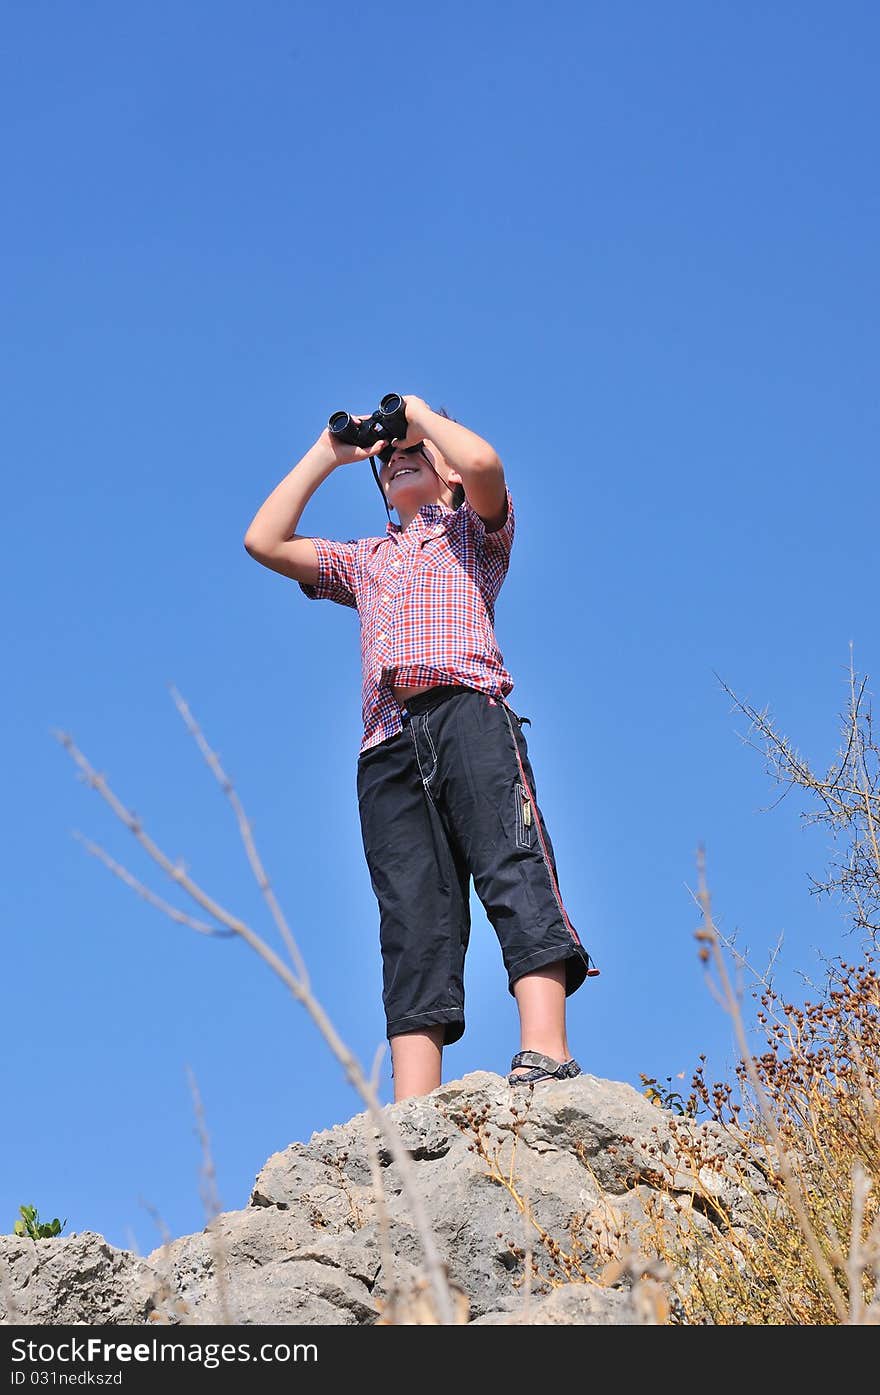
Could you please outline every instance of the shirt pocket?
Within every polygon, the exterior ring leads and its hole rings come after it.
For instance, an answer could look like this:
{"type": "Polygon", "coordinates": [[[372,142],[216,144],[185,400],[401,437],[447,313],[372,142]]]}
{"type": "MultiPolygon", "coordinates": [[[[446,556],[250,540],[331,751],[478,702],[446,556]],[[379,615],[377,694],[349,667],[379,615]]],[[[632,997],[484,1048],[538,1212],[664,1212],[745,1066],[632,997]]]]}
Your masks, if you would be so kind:
{"type": "Polygon", "coordinates": [[[463,570],[463,563],[460,557],[453,549],[447,537],[440,536],[423,539],[419,551],[419,567],[424,570],[446,573],[463,570]]]}

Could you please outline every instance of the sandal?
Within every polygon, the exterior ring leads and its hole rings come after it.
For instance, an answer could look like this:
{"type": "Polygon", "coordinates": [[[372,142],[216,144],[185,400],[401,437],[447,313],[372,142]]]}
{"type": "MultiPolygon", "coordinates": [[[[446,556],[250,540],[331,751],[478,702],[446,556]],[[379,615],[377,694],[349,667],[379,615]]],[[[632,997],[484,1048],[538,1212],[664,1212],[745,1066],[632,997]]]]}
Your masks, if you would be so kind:
{"type": "Polygon", "coordinates": [[[522,1075],[509,1074],[507,1080],[510,1085],[532,1084],[547,1079],[555,1079],[562,1080],[575,1077],[581,1074],[581,1068],[574,1059],[561,1063],[540,1052],[529,1050],[523,1050],[514,1055],[511,1062],[511,1072],[518,1067],[533,1067],[522,1075]]]}

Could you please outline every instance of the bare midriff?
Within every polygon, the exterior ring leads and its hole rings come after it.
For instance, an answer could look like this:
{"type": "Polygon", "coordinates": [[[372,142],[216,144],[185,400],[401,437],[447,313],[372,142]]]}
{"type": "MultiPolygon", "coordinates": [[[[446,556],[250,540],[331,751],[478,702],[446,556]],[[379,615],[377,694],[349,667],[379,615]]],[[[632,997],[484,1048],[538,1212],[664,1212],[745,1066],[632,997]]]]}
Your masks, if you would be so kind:
{"type": "Polygon", "coordinates": [[[403,706],[407,699],[412,697],[419,693],[430,690],[431,687],[440,686],[435,684],[419,687],[405,687],[393,686],[392,690],[397,701],[403,706]]]}

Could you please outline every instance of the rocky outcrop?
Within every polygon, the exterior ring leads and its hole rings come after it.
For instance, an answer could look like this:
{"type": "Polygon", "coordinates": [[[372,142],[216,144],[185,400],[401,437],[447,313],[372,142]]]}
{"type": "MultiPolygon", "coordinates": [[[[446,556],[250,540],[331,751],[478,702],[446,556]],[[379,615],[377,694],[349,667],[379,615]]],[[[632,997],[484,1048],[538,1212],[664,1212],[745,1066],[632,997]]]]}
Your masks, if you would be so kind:
{"type": "MultiPolygon", "coordinates": [[[[675,1132],[687,1127],[718,1157],[733,1148],[728,1135],[660,1110],[630,1086],[586,1076],[513,1091],[499,1075],[476,1071],[425,1096],[385,1106],[412,1159],[412,1171],[448,1276],[459,1321],[483,1324],[626,1324],[652,1320],[634,1296],[636,1269],[608,1261],[625,1249],[625,1235],[643,1217],[647,1199],[693,1190],[690,1176],[675,1177],[675,1132]]],[[[222,1213],[202,1232],[168,1242],[145,1258],[116,1249],[92,1231],[39,1241],[0,1236],[0,1316],[4,1321],[45,1324],[262,1324],[347,1325],[436,1322],[420,1237],[412,1220],[396,1164],[367,1111],[270,1156],[257,1177],[246,1209],[222,1213]]],[[[704,1176],[704,1225],[712,1225],[712,1191],[735,1220],[742,1197],[711,1167],[704,1176]]],[[[759,1192],[766,1184],[758,1171],[748,1183],[759,1192]]]]}

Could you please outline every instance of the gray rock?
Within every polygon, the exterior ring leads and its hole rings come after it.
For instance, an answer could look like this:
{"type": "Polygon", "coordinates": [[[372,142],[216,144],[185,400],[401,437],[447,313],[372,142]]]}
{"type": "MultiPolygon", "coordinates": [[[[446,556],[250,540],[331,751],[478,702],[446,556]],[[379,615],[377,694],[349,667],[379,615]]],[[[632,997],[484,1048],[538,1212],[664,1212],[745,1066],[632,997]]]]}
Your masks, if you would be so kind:
{"type": "Polygon", "coordinates": [[[639,1316],[628,1294],[619,1290],[595,1288],[581,1283],[569,1283],[555,1289],[549,1294],[521,1300],[518,1304],[474,1319],[472,1325],[639,1325],[639,1316]]]}
{"type": "Polygon", "coordinates": [[[0,1235],[0,1321],[7,1323],[50,1324],[139,1324],[148,1320],[151,1311],[154,1276],[149,1265],[129,1252],[116,1249],[97,1233],[85,1232],[38,1240],[12,1235],[0,1235]]]}
{"type": "Polygon", "coordinates": [[[224,1213],[199,1235],[183,1237],[154,1251],[146,1261],[161,1278],[171,1299],[162,1308],[163,1320],[208,1323],[266,1324],[353,1325],[374,1322],[378,1311],[371,1295],[380,1265],[378,1253],[359,1232],[345,1237],[316,1228],[302,1212],[263,1208],[224,1213]],[[175,1311],[173,1299],[185,1306],[175,1311]]]}
{"type": "MultiPolygon", "coordinates": [[[[503,1077],[479,1070],[442,1086],[429,1095],[384,1107],[409,1152],[413,1176],[451,1287],[460,1321],[486,1324],[629,1324],[653,1320],[643,1300],[648,1288],[607,1287],[602,1273],[609,1253],[619,1252],[661,1185],[691,1193],[691,1180],[676,1169],[675,1137],[683,1131],[717,1158],[731,1155],[736,1145],[722,1130],[663,1112],[629,1085],[585,1076],[513,1090],[503,1077]],[[537,1265],[526,1296],[526,1266],[530,1256],[537,1265]]],[[[90,1232],[40,1241],[0,1236],[0,1316],[5,1321],[96,1324],[191,1323],[354,1325],[436,1322],[420,1238],[391,1151],[367,1110],[272,1155],[257,1176],[246,1209],[224,1213],[199,1234],[174,1239],[142,1259],[90,1232]],[[374,1187],[374,1169],[381,1180],[381,1196],[374,1187]]],[[[709,1165],[704,1172],[703,1225],[712,1226],[715,1196],[736,1222],[744,1197],[709,1165]]],[[[752,1171],[749,1188],[767,1190],[762,1173],[752,1171]]]]}

